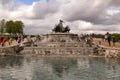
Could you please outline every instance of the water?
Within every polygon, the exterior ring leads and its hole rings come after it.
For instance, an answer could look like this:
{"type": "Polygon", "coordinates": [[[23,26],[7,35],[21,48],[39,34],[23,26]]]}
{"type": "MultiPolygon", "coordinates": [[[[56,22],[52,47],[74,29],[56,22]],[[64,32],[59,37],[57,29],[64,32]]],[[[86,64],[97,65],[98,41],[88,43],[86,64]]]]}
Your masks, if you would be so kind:
{"type": "Polygon", "coordinates": [[[0,57],[0,80],[120,80],[120,59],[116,59],[100,58],[92,58],[84,57],[76,58],[54,57],[48,57],[44,58],[38,57],[31,57],[13,56],[9,57],[7,56],[5,57],[0,57]]]}

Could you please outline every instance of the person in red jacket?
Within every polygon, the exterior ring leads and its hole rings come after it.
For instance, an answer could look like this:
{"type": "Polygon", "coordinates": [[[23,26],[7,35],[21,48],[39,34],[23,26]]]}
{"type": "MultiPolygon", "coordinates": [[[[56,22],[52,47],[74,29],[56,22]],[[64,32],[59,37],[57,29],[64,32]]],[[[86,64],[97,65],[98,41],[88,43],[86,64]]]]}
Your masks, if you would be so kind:
{"type": "Polygon", "coordinates": [[[2,48],[7,40],[7,38],[5,36],[2,41],[2,48]]]}

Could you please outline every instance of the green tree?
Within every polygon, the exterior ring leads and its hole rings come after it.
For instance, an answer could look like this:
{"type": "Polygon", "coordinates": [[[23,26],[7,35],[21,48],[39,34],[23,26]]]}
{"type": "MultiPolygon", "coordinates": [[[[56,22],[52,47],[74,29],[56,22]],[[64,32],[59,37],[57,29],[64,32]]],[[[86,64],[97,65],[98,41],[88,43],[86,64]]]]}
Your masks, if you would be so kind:
{"type": "Polygon", "coordinates": [[[22,21],[15,21],[14,24],[15,22],[16,32],[17,33],[22,33],[23,35],[23,31],[24,25],[22,21]]]}
{"type": "Polygon", "coordinates": [[[11,33],[9,34],[13,33],[14,29],[14,23],[11,19],[11,21],[7,21],[6,24],[6,32],[11,33]]]}
{"type": "Polygon", "coordinates": [[[11,20],[12,21],[7,21],[6,26],[6,32],[11,33],[9,34],[13,33],[14,34],[18,33],[21,34],[19,33],[23,34],[23,31],[24,25],[22,21],[15,21],[15,22],[11,20]]]}

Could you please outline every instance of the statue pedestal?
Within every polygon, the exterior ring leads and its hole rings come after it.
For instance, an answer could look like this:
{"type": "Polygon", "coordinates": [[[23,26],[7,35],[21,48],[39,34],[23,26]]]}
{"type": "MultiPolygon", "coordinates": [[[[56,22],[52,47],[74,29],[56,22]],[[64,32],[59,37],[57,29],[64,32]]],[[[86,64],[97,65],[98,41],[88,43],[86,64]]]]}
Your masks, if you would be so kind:
{"type": "Polygon", "coordinates": [[[67,33],[52,33],[50,34],[46,34],[45,38],[47,41],[45,42],[71,42],[75,41],[78,37],[78,35],[77,34],[67,33]]]}

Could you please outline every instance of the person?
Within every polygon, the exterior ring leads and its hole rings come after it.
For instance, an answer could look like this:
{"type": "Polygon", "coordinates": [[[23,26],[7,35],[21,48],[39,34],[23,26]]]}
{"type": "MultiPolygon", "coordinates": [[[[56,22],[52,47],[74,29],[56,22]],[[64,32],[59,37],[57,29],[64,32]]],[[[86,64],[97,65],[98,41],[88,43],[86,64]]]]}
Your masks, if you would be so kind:
{"type": "Polygon", "coordinates": [[[8,42],[10,46],[12,43],[12,38],[9,38],[8,42]]]}
{"type": "Polygon", "coordinates": [[[21,43],[21,38],[19,36],[17,41],[19,42],[17,43],[21,43]]]}
{"type": "Polygon", "coordinates": [[[109,46],[111,46],[111,36],[112,35],[108,34],[108,38],[107,38],[109,46]]]}
{"type": "Polygon", "coordinates": [[[106,35],[104,36],[105,40],[106,42],[108,38],[108,35],[106,35]]]}
{"type": "Polygon", "coordinates": [[[31,36],[29,36],[31,35],[27,36],[27,40],[28,42],[32,42],[31,36]]]}
{"type": "Polygon", "coordinates": [[[1,37],[0,42],[1,47],[2,46],[2,42],[4,37],[1,37]]]}
{"type": "Polygon", "coordinates": [[[98,45],[101,45],[102,43],[100,39],[98,42],[98,45]]]}
{"type": "Polygon", "coordinates": [[[114,46],[115,48],[116,38],[114,35],[112,39],[113,44],[113,48],[114,46]]]}
{"type": "Polygon", "coordinates": [[[90,48],[92,46],[92,42],[93,42],[92,36],[88,35],[87,34],[87,38],[86,43],[89,44],[90,48]]]}
{"type": "Polygon", "coordinates": [[[7,41],[7,38],[5,36],[2,41],[2,48],[4,46],[6,41],[7,41]]]}
{"type": "Polygon", "coordinates": [[[18,36],[16,36],[13,38],[17,41],[18,40],[18,36]]]}

